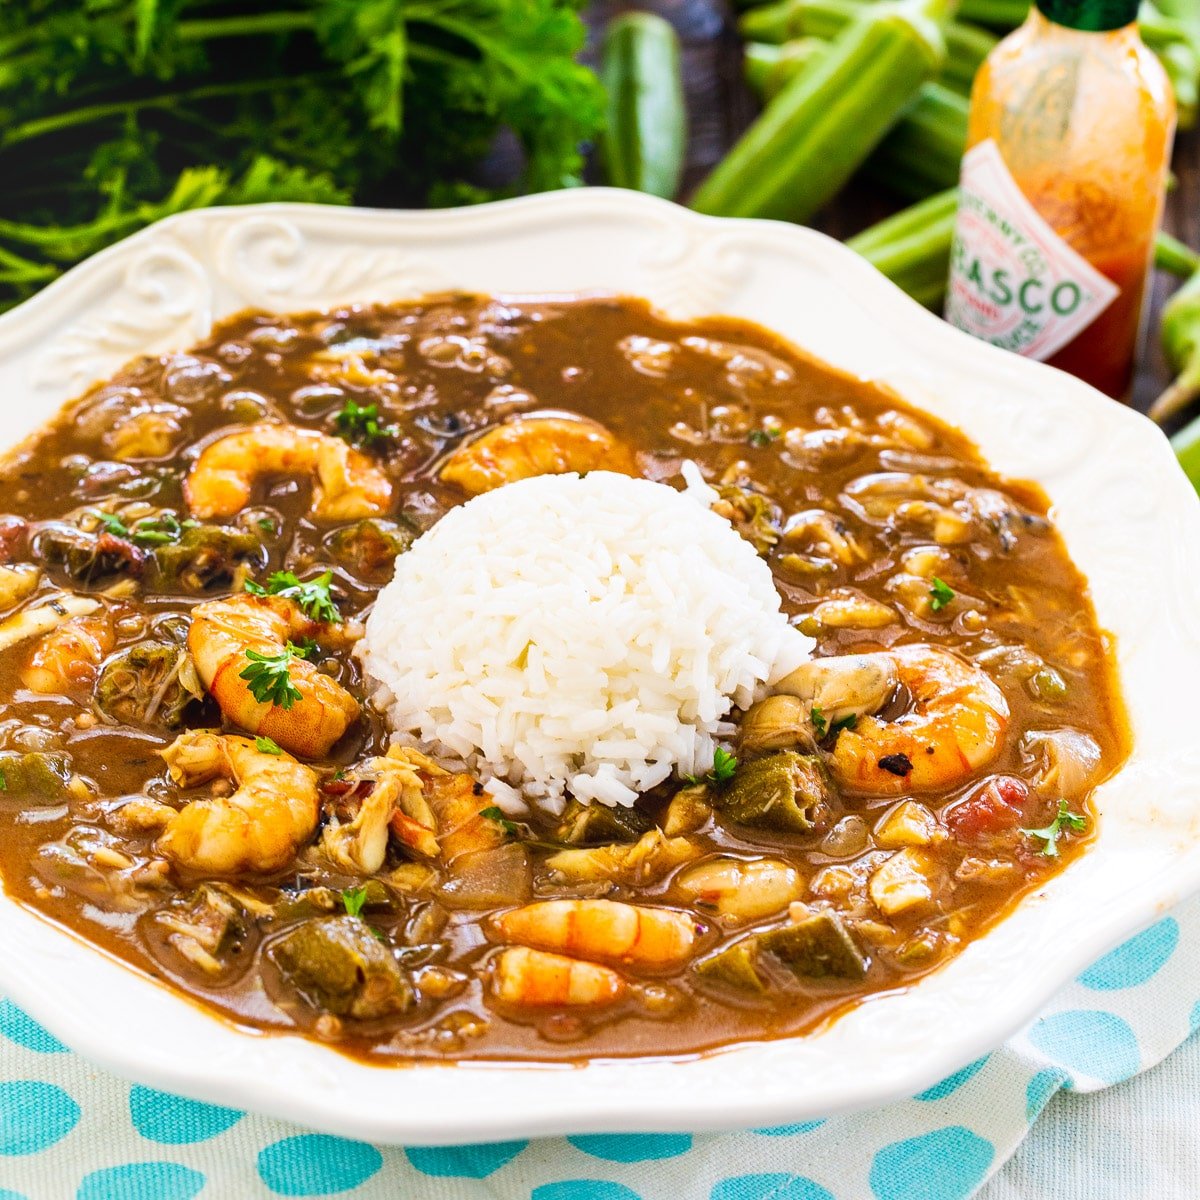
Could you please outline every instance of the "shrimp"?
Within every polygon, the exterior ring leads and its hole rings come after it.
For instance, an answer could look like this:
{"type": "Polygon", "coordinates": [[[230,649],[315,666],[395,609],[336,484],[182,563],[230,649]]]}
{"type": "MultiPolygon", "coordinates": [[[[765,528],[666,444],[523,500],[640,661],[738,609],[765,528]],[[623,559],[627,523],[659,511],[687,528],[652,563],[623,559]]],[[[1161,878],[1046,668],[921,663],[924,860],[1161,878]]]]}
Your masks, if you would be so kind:
{"type": "Polygon", "coordinates": [[[207,446],[196,460],[184,484],[185,497],[192,512],[200,518],[230,517],[249,505],[254,483],[261,476],[273,474],[309,474],[315,477],[312,507],[314,517],[331,520],[352,520],[386,513],[392,501],[392,484],[368,458],[341,439],[312,430],[286,425],[260,425],[227,435],[207,446]]]}
{"type": "Polygon", "coordinates": [[[563,899],[538,902],[496,916],[492,925],[501,940],[517,942],[544,949],[609,959],[640,966],[669,967],[686,961],[695,942],[696,926],[691,916],[670,909],[650,908],[604,899],[563,899]]]}
{"type": "Polygon", "coordinates": [[[627,990],[626,981],[616,971],[604,966],[519,946],[505,949],[493,960],[492,989],[495,997],[503,1003],[522,1006],[600,1006],[610,1004],[624,996],[627,990]]]}
{"type": "Polygon", "coordinates": [[[270,737],[287,751],[315,758],[323,757],[359,716],[360,705],[340,684],[302,658],[292,657],[287,664],[288,679],[300,695],[289,708],[257,700],[241,674],[249,664],[248,651],[273,657],[285,654],[288,641],[330,632],[327,626],[307,618],[293,601],[277,596],[238,595],[197,605],[193,612],[187,643],[201,680],[228,719],[249,732],[270,737]]]}
{"type": "Polygon", "coordinates": [[[637,474],[632,456],[628,450],[613,434],[596,422],[565,414],[543,412],[523,415],[491,429],[454,452],[441,470],[440,479],[458,485],[474,496],[511,482],[541,475],[606,470],[629,475],[637,474]]]}
{"type": "Polygon", "coordinates": [[[20,675],[24,686],[39,694],[62,694],[91,686],[95,681],[99,665],[115,644],[114,632],[107,613],[101,612],[68,620],[43,636],[20,675]]]}
{"type": "Polygon", "coordinates": [[[245,871],[268,872],[285,867],[315,830],[320,809],[316,773],[286,754],[260,752],[252,739],[197,729],[183,734],[161,752],[173,781],[181,787],[192,787],[217,779],[227,779],[237,785],[233,795],[194,800],[169,817],[155,849],[181,866],[197,871],[234,875],[245,871]]]}
{"type": "Polygon", "coordinates": [[[1008,723],[1009,707],[999,687],[978,667],[939,647],[911,645],[871,654],[814,660],[798,668],[777,685],[777,690],[796,695],[819,708],[828,723],[854,716],[854,725],[840,729],[830,759],[833,772],[848,789],[866,794],[885,795],[941,790],[955,785],[996,756],[1008,723]],[[911,697],[910,709],[891,720],[874,716],[896,697],[911,697]]]}

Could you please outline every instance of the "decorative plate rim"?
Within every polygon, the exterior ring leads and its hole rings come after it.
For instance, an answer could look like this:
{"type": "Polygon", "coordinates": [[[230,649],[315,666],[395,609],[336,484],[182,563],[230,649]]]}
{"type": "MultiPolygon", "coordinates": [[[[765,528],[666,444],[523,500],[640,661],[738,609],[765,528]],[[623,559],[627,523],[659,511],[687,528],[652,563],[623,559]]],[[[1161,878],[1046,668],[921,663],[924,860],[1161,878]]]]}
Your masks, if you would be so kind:
{"type": "Polygon", "coordinates": [[[1049,491],[1070,550],[1091,581],[1101,623],[1113,632],[1135,741],[1131,761],[1097,796],[1103,819],[1091,850],[943,969],[903,992],[872,999],[813,1035],[737,1046],[685,1059],[604,1059],[576,1066],[485,1063],[371,1067],[299,1037],[242,1031],[0,895],[0,988],[70,1047],[125,1077],[214,1103],[249,1109],[336,1133],[383,1143],[463,1143],[577,1132],[754,1128],[824,1116],[908,1097],[995,1047],[1035,1016],[1058,988],[1106,950],[1200,887],[1200,803],[1189,783],[1200,774],[1200,749],[1189,744],[1186,679],[1200,668],[1200,507],[1161,433],[1149,422],[1064,374],[971,340],[924,311],[844,246],[811,230],[764,221],[721,221],[634,193],[586,188],[467,209],[414,212],[279,205],[202,210],[175,215],[100,253],[0,319],[0,386],[11,401],[0,414],[0,445],[15,444],[81,389],[137,353],[187,349],[218,318],[252,305],[284,311],[458,289],[523,294],[622,292],[647,296],[672,316],[730,313],[765,323],[817,355],[893,386],[905,399],[961,426],[999,470],[1037,480],[1049,491]]]}

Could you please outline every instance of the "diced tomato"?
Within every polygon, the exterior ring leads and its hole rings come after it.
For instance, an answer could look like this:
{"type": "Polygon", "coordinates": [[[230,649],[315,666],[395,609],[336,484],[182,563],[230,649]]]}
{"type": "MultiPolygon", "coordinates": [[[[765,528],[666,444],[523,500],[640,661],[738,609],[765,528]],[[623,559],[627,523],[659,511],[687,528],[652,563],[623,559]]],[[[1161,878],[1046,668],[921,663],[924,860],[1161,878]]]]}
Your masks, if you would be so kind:
{"type": "Polygon", "coordinates": [[[7,563],[17,556],[27,529],[27,522],[19,517],[6,515],[0,517],[0,563],[7,563]]]}
{"type": "Polygon", "coordinates": [[[957,804],[945,814],[946,824],[957,840],[964,841],[976,841],[1016,829],[1021,824],[1023,807],[1028,798],[1028,787],[1020,780],[1010,776],[997,776],[990,779],[968,798],[957,804]]]}

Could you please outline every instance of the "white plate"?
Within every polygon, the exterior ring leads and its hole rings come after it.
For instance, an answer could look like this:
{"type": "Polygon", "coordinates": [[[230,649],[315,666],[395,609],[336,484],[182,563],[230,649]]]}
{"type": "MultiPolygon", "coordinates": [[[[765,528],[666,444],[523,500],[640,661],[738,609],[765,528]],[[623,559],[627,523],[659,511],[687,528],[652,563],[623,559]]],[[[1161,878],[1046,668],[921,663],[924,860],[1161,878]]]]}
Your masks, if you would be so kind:
{"type": "Polygon", "coordinates": [[[207,335],[213,322],[248,306],[291,312],[353,301],[391,301],[445,289],[524,294],[614,292],[647,297],[673,317],[731,313],[769,326],[825,360],[894,387],[906,399],[968,432],[997,470],[1044,484],[1073,557],[1090,579],[1100,622],[1115,635],[1135,740],[1131,761],[1096,797],[1102,816],[1096,846],[959,957],[909,990],[864,1004],[818,1035],[737,1047],[686,1061],[607,1061],[578,1066],[451,1065],[369,1068],[301,1037],[241,1033],[82,942],[0,897],[0,987],[70,1046],[124,1076],[206,1100],[269,1113],[342,1134],[383,1142],[454,1143],[579,1131],[758,1127],[868,1106],[913,1094],[996,1045],[1033,1016],[1057,988],[1100,953],[1200,886],[1200,740],[1196,735],[1195,695],[1200,677],[1200,506],[1155,426],[1065,375],[991,348],[956,332],[911,302],[845,247],[809,230],[774,223],[714,220],[632,193],[585,189],[466,210],[412,213],[283,206],[203,211],[176,216],[95,257],[0,321],[0,444],[14,443],[52,415],[59,404],[139,353],[182,349],[207,335]]]}

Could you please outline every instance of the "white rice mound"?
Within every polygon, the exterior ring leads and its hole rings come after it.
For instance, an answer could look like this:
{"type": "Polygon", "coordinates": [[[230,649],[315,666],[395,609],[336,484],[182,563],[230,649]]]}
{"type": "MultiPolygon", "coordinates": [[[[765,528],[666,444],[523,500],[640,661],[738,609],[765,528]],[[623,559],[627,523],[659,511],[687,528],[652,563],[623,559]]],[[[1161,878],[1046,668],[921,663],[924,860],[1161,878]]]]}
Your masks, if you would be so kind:
{"type": "Polygon", "coordinates": [[[707,509],[715,495],[688,463],[689,491],[608,472],[537,477],[501,487],[452,510],[398,558],[394,579],[380,591],[359,650],[374,698],[398,739],[469,769],[487,783],[496,802],[516,813],[526,800],[558,813],[568,792],[580,801],[630,806],[638,794],[672,776],[701,775],[711,769],[716,743],[734,730],[727,720],[733,707],[744,708],[809,656],[814,643],[787,623],[768,566],[727,521],[707,509]]]}

